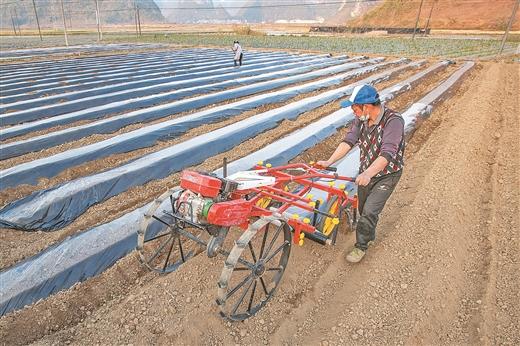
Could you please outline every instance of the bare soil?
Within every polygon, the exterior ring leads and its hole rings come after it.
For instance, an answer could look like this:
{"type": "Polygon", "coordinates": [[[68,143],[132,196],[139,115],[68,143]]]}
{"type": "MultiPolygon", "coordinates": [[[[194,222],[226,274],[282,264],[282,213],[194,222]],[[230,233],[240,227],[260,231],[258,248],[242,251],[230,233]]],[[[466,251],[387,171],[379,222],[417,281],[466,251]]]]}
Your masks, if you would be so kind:
{"type": "MultiPolygon", "coordinates": [[[[407,165],[400,183],[389,201],[378,226],[378,239],[360,264],[352,265],[345,263],[344,254],[353,244],[354,233],[342,233],[336,247],[324,247],[308,241],[303,247],[293,247],[289,267],[276,297],[253,318],[241,323],[230,323],[218,317],[215,302],[216,282],[222,268],[223,259],[198,256],[173,273],[160,277],[142,270],[134,255],[127,256],[101,275],[0,319],[0,338],[4,344],[132,344],[243,344],[318,344],[322,345],[351,344],[487,344],[519,345],[520,287],[519,152],[520,112],[518,99],[519,79],[518,64],[488,63],[473,73],[453,97],[440,106],[414,135],[408,146],[407,165]]],[[[207,165],[218,165],[220,157],[207,165]]],[[[326,154],[314,151],[313,156],[326,154]]]]}
{"type": "MultiPolygon", "coordinates": [[[[465,1],[440,0],[436,1],[424,1],[419,20],[419,27],[424,28],[432,11],[429,27],[433,29],[447,29],[504,30],[512,13],[515,0],[509,0],[496,1],[491,4],[486,1],[465,1]]],[[[415,23],[421,2],[386,0],[361,17],[351,21],[349,25],[361,27],[367,26],[372,27],[404,27],[413,28],[415,23]]],[[[517,13],[511,30],[520,30],[520,12],[517,13]]]]}

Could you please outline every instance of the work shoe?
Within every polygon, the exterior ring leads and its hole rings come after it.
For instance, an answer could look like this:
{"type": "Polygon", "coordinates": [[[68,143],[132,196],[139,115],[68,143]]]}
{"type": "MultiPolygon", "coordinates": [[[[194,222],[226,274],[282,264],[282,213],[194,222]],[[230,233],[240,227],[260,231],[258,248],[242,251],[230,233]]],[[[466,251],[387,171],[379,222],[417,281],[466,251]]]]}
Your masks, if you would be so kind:
{"type": "Polygon", "coordinates": [[[356,247],[355,247],[347,254],[346,259],[347,261],[351,263],[357,263],[361,261],[364,256],[365,256],[366,252],[356,247]]]}

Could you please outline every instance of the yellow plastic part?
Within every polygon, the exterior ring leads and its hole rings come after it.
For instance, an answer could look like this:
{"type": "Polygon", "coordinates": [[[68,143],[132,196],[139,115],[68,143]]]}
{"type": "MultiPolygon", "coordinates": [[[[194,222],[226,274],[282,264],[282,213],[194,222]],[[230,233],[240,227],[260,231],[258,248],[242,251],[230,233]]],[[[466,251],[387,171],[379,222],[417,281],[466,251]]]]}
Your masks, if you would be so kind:
{"type": "Polygon", "coordinates": [[[310,161],[309,163],[311,166],[315,164],[315,162],[314,161],[310,161]]]}
{"type": "MultiPolygon", "coordinates": [[[[339,218],[335,217],[334,218],[328,217],[326,217],[324,222],[323,224],[323,228],[321,231],[324,235],[329,236],[337,225],[339,224],[339,218]]],[[[327,212],[328,213],[334,215],[336,215],[338,211],[339,205],[339,199],[334,203],[332,205],[327,212]]]]}
{"type": "Polygon", "coordinates": [[[256,202],[256,205],[261,208],[265,208],[264,209],[268,207],[272,199],[268,197],[264,197],[262,198],[256,202]]]}
{"type": "Polygon", "coordinates": [[[303,221],[305,224],[309,224],[310,223],[310,219],[308,218],[304,218],[303,221]]]}
{"type": "Polygon", "coordinates": [[[304,242],[303,238],[302,240],[301,238],[298,243],[299,246],[303,246],[304,242]]]}
{"type": "Polygon", "coordinates": [[[305,237],[305,233],[303,232],[301,232],[299,236],[300,240],[304,239],[305,237]]]}
{"type": "Polygon", "coordinates": [[[312,201],[308,203],[308,205],[314,208],[316,206],[316,202],[312,201]]]}
{"type": "Polygon", "coordinates": [[[336,184],[334,183],[336,182],[332,181],[328,183],[330,187],[332,187],[336,184]]]}
{"type": "Polygon", "coordinates": [[[292,215],[292,218],[296,220],[300,219],[299,218],[299,215],[295,213],[295,214],[292,215]]]}
{"type": "Polygon", "coordinates": [[[259,161],[257,164],[260,166],[264,165],[263,164],[263,161],[259,161]]]}
{"type": "Polygon", "coordinates": [[[344,190],[345,190],[346,186],[345,184],[341,184],[340,186],[339,184],[339,189],[344,190]]]}
{"type": "Polygon", "coordinates": [[[271,168],[272,166],[272,164],[268,163],[266,165],[267,168],[271,168]]]}
{"type": "Polygon", "coordinates": [[[307,194],[306,198],[309,199],[311,199],[315,196],[312,194],[307,194]]]}

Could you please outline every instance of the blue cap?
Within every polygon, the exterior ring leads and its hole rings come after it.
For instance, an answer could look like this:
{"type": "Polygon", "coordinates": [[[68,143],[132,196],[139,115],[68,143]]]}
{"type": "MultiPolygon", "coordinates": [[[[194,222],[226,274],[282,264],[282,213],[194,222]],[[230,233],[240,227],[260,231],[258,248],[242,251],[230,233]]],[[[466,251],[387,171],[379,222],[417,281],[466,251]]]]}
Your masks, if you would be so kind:
{"type": "Polygon", "coordinates": [[[366,84],[362,85],[359,85],[355,87],[349,99],[340,102],[341,107],[345,108],[353,105],[354,104],[370,104],[375,103],[379,101],[379,95],[377,91],[373,86],[366,84]]]}

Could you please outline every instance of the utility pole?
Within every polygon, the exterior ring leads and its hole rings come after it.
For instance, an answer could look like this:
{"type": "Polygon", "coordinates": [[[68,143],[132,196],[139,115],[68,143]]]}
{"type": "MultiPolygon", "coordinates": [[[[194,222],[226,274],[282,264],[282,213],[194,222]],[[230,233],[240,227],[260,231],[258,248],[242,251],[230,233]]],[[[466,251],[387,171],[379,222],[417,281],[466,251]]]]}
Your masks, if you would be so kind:
{"type": "Polygon", "coordinates": [[[98,0],[95,0],[96,8],[96,18],[98,34],[98,41],[100,41],[104,38],[102,38],[101,24],[101,20],[99,6],[98,0]]]}
{"type": "Polygon", "coordinates": [[[423,3],[424,0],[421,0],[419,8],[417,15],[416,21],[413,33],[412,39],[415,39],[416,32],[418,25],[419,20],[422,7],[423,3]]]}
{"type": "Polygon", "coordinates": [[[513,8],[513,11],[511,16],[506,30],[503,37],[499,53],[499,55],[502,54],[505,44],[507,40],[508,35],[516,16],[516,13],[518,9],[520,2],[520,0],[517,0],[513,8]]]}
{"type": "Polygon", "coordinates": [[[35,1],[36,0],[32,0],[33,6],[34,11],[38,28],[40,39],[42,41],[43,41],[42,34],[41,35],[41,30],[39,22],[39,20],[36,8],[35,1]]]}
{"type": "Polygon", "coordinates": [[[68,13],[69,25],[69,29],[73,30],[72,29],[72,12],[69,6],[67,13],[68,13]]]}
{"type": "Polygon", "coordinates": [[[16,27],[12,11],[11,9],[10,13],[12,21],[13,31],[14,31],[14,35],[17,36],[17,34],[16,27]]]}
{"type": "Polygon", "coordinates": [[[140,14],[140,10],[138,6],[137,8],[137,16],[138,22],[139,36],[141,36],[142,35],[141,28],[140,14]]]}
{"type": "Polygon", "coordinates": [[[64,9],[63,0],[60,0],[61,6],[62,15],[63,21],[64,33],[65,37],[65,41],[67,48],[69,45],[68,40],[68,36],[66,22],[64,9]]]}
{"type": "Polygon", "coordinates": [[[432,4],[427,21],[425,28],[425,31],[423,36],[425,36],[427,35],[427,31],[429,27],[430,21],[434,7],[438,0],[433,0],[432,4]]]}
{"type": "Polygon", "coordinates": [[[134,15],[135,23],[136,33],[136,37],[140,36],[139,35],[138,28],[137,9],[137,6],[135,0],[134,1],[134,15]]]}
{"type": "Polygon", "coordinates": [[[17,29],[18,27],[18,33],[20,37],[21,35],[20,22],[17,12],[16,7],[14,7],[14,12],[16,23],[17,29]]]}

